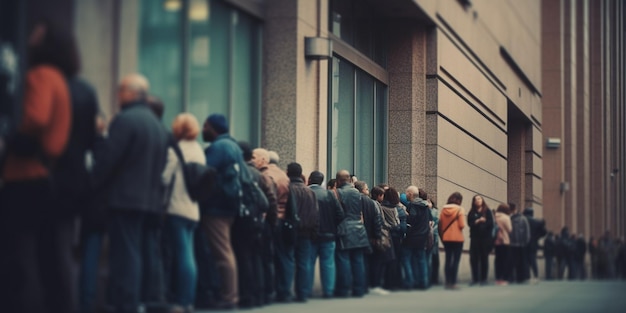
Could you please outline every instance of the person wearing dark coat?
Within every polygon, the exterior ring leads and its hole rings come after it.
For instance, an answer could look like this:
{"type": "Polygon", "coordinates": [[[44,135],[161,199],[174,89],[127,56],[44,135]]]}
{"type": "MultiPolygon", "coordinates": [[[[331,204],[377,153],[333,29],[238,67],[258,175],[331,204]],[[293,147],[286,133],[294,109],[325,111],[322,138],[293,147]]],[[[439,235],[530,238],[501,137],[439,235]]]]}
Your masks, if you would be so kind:
{"type": "Polygon", "coordinates": [[[468,214],[468,224],[470,228],[470,264],[472,272],[472,281],[470,285],[480,284],[487,285],[488,267],[488,257],[493,247],[494,240],[492,236],[492,231],[495,221],[492,213],[482,196],[476,194],[472,200],[471,208],[468,214]]]}
{"type": "Polygon", "coordinates": [[[538,274],[537,257],[538,246],[539,246],[538,242],[541,238],[545,236],[547,232],[545,226],[545,220],[539,220],[534,218],[534,211],[531,207],[527,207],[523,213],[527,220],[529,225],[530,231],[530,240],[527,246],[526,253],[527,258],[530,271],[533,274],[535,282],[539,278],[538,274]]]}
{"type": "Polygon", "coordinates": [[[147,79],[138,74],[130,74],[123,78],[119,87],[118,96],[121,106],[121,111],[110,124],[108,136],[96,150],[93,178],[95,190],[110,188],[107,204],[109,209],[110,275],[110,301],[117,312],[136,312],[142,302],[146,306],[164,303],[163,269],[160,248],[160,225],[162,221],[163,208],[160,202],[163,190],[161,183],[161,176],[167,160],[168,134],[164,127],[145,103],[148,87],[147,79]]]}
{"type": "Polygon", "coordinates": [[[575,243],[575,248],[574,261],[576,270],[574,278],[584,280],[587,275],[585,267],[585,255],[587,251],[587,244],[585,241],[584,237],[581,233],[576,239],[574,235],[572,235],[572,239],[575,243]]]}
{"type": "Polygon", "coordinates": [[[415,186],[410,186],[406,189],[407,201],[407,232],[402,244],[403,248],[402,253],[402,264],[405,274],[404,287],[407,289],[428,289],[430,286],[430,275],[428,269],[428,260],[431,251],[428,246],[428,238],[430,230],[433,224],[433,218],[427,200],[427,193],[415,186]]]}
{"type": "MultiPolygon", "coordinates": [[[[334,295],[336,280],[336,274],[335,257],[337,226],[344,217],[344,213],[338,200],[332,191],[326,189],[321,186],[324,180],[324,174],[319,171],[313,171],[309,176],[308,182],[309,186],[315,193],[318,202],[319,214],[319,230],[317,235],[313,242],[313,248],[311,256],[312,264],[315,265],[315,261],[319,256],[319,269],[322,288],[322,298],[330,298],[334,295]]],[[[307,296],[311,296],[314,279],[314,271],[311,270],[307,287],[308,291],[307,296]]]]}
{"type": "Polygon", "coordinates": [[[364,253],[371,249],[363,223],[364,207],[365,200],[372,201],[360,193],[352,184],[350,178],[350,173],[346,170],[341,170],[336,174],[337,184],[337,195],[345,215],[344,220],[340,223],[338,231],[338,247],[336,253],[337,282],[335,292],[335,297],[362,297],[365,293],[366,289],[364,253]],[[345,229],[345,233],[339,232],[342,227],[345,229]]]}
{"type": "Polygon", "coordinates": [[[556,246],[554,234],[550,231],[544,241],[543,253],[545,262],[545,276],[546,280],[552,280],[554,277],[553,272],[553,268],[554,258],[556,251],[556,246]]]}

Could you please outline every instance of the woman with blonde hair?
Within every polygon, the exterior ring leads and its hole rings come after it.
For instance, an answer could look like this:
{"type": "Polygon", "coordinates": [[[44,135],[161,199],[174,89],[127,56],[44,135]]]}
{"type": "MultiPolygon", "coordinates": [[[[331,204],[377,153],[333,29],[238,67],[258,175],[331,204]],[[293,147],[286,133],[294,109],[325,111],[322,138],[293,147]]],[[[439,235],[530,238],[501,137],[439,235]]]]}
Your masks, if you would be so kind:
{"type": "Polygon", "coordinates": [[[442,208],[439,221],[439,227],[440,237],[443,243],[445,251],[445,288],[452,290],[458,289],[456,284],[459,264],[464,241],[462,230],[465,226],[465,214],[464,209],[460,206],[463,198],[459,192],[454,192],[449,197],[446,205],[442,208]]]}
{"type": "MultiPolygon", "coordinates": [[[[171,194],[167,207],[167,217],[165,229],[167,241],[167,247],[171,253],[172,261],[172,266],[169,277],[173,277],[174,281],[169,285],[174,287],[173,301],[176,306],[172,312],[192,312],[194,303],[197,273],[193,249],[193,236],[200,217],[198,203],[192,200],[187,191],[184,180],[182,167],[173,147],[170,147],[166,166],[162,175],[163,182],[170,188],[171,194]]],[[[202,148],[196,139],[200,131],[199,123],[195,117],[188,113],[180,113],[174,120],[172,126],[172,132],[175,140],[186,162],[206,163],[205,156],[202,148]]]]}

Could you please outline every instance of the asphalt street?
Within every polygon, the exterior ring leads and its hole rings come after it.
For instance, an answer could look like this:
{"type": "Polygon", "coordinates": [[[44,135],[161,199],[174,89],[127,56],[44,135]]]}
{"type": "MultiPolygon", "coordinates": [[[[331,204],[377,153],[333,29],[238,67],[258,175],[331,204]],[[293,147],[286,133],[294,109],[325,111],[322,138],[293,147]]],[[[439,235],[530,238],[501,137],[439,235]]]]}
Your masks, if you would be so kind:
{"type": "MultiPolygon", "coordinates": [[[[409,291],[393,292],[388,295],[367,295],[362,298],[336,299],[327,300],[314,298],[305,303],[275,304],[251,310],[255,312],[267,312],[278,313],[282,312],[323,313],[339,312],[380,313],[405,312],[443,312],[447,313],[456,312],[504,313],[519,312],[555,312],[572,313],[579,312],[626,313],[626,281],[541,281],[537,284],[513,285],[499,287],[494,285],[469,287],[468,285],[460,285],[462,289],[455,291],[445,290],[440,286],[435,286],[426,291],[409,291]]],[[[217,312],[200,310],[199,312],[217,312]]]]}

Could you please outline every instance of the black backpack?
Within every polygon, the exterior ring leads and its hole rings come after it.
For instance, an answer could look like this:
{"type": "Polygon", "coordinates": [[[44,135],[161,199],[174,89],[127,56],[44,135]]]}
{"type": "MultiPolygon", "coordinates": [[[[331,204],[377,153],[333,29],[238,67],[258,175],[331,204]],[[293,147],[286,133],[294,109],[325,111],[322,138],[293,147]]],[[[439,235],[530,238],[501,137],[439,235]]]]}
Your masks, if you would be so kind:
{"type": "Polygon", "coordinates": [[[250,224],[250,226],[260,230],[263,226],[263,214],[268,212],[269,208],[269,202],[263,191],[253,176],[247,164],[240,164],[240,181],[242,193],[240,209],[238,216],[242,219],[247,219],[250,224]]]}

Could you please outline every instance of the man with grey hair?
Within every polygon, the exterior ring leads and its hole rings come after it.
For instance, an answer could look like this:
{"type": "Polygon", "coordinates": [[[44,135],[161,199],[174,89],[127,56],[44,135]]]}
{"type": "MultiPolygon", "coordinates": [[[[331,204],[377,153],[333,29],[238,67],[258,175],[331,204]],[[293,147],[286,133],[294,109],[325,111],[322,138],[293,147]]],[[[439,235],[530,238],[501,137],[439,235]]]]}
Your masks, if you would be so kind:
{"type": "Polygon", "coordinates": [[[415,186],[409,186],[406,190],[407,202],[407,232],[403,242],[402,263],[405,275],[404,287],[408,289],[418,288],[419,289],[426,289],[430,287],[430,276],[428,270],[428,258],[430,254],[428,247],[428,238],[433,219],[427,199],[427,195],[425,191],[415,186]]]}
{"type": "Polygon", "coordinates": [[[161,212],[160,199],[162,198],[161,175],[166,163],[168,140],[167,131],[150,109],[146,103],[149,84],[146,78],[139,74],[129,74],[122,79],[118,89],[118,99],[121,109],[110,125],[107,138],[98,143],[95,150],[95,165],[93,169],[93,178],[95,190],[108,190],[110,258],[110,301],[116,312],[139,312],[141,304],[164,304],[164,294],[163,277],[160,250],[160,226],[161,212]]]}

